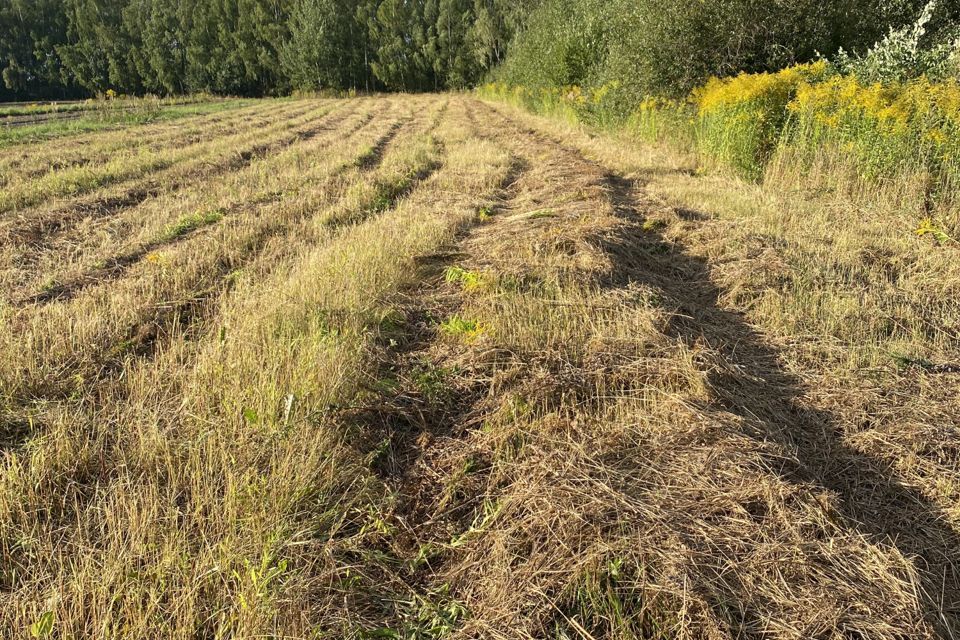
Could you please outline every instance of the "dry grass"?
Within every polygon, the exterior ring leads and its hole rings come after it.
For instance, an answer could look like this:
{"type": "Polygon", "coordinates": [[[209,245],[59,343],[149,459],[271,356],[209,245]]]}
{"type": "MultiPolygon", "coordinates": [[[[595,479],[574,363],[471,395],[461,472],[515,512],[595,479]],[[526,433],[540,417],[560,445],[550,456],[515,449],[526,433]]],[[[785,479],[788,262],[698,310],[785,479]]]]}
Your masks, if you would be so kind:
{"type": "Polygon", "coordinates": [[[956,377],[945,364],[959,362],[953,248],[918,240],[891,196],[808,193],[781,166],[765,188],[693,173],[689,160],[461,97],[399,97],[274,103],[127,134],[144,143],[128,152],[112,133],[9,151],[0,160],[17,167],[3,220],[0,320],[0,630],[18,638],[46,614],[57,637],[192,638],[934,638],[960,633],[956,377]],[[94,177],[76,192],[55,187],[81,166],[94,177]],[[130,154],[121,176],[112,164],[112,153],[130,154]]]}

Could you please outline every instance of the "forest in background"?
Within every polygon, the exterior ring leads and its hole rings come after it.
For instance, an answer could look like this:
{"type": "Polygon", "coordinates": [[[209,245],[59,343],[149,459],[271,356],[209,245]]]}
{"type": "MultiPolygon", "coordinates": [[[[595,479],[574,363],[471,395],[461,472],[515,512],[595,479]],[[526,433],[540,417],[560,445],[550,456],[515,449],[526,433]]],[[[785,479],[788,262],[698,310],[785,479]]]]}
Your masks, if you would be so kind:
{"type": "Polygon", "coordinates": [[[503,0],[202,0],[3,0],[0,4],[0,100],[83,97],[105,93],[170,95],[202,92],[250,96],[281,95],[296,90],[343,89],[406,91],[430,91],[470,87],[500,62],[529,3],[503,0]]]}
{"type": "MultiPolygon", "coordinates": [[[[910,23],[924,6],[923,0],[848,0],[826,3],[816,1],[714,0],[692,3],[680,0],[4,0],[0,5],[0,100],[85,97],[105,93],[172,95],[201,92],[228,95],[280,95],[301,89],[424,91],[468,88],[490,78],[525,87],[600,86],[617,80],[616,96],[627,114],[647,95],[680,96],[710,77],[774,70],[845,51],[863,52],[891,29],[910,23]]],[[[952,38],[958,2],[940,3],[929,38],[952,38]]]]}

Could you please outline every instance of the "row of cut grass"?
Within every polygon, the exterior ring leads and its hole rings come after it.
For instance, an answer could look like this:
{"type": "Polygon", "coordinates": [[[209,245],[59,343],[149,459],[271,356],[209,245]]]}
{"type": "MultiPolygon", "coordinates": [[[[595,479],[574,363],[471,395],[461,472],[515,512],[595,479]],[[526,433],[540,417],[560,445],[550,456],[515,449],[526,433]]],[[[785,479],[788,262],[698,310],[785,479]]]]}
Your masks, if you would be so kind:
{"type": "MultiPolygon", "coordinates": [[[[122,279],[86,288],[67,302],[25,308],[12,321],[18,330],[13,333],[36,343],[37,348],[20,353],[21,375],[4,380],[6,388],[41,389],[55,380],[68,387],[84,380],[63,375],[61,367],[87,375],[95,374],[105,358],[122,358],[129,352],[136,353],[144,339],[153,339],[151,316],[173,320],[163,306],[191,306],[191,300],[217,290],[229,274],[248,265],[252,257],[265,251],[273,237],[283,237],[302,220],[324,216],[325,199],[338,196],[344,167],[350,167],[359,149],[346,145],[335,154],[320,154],[305,172],[295,152],[276,160],[258,163],[221,189],[217,208],[234,212],[206,233],[198,235],[164,249],[131,266],[122,279]],[[148,335],[137,335],[137,326],[147,327],[148,335]]],[[[415,144],[381,169],[385,175],[414,170],[424,158],[415,144]]],[[[374,203],[361,199],[354,204],[368,210],[374,203]]],[[[22,398],[28,391],[8,394],[22,398]]]]}
{"type": "Polygon", "coordinates": [[[31,531],[31,552],[5,544],[4,555],[24,570],[5,593],[0,628],[16,633],[50,610],[59,634],[121,633],[126,637],[247,637],[270,635],[296,637],[345,631],[357,621],[342,605],[359,597],[350,575],[354,554],[376,542],[376,514],[388,496],[349,437],[323,415],[331,404],[347,404],[365,383],[387,298],[412,279],[415,258],[449,241],[460,224],[474,214],[474,200],[495,185],[505,170],[502,153],[490,145],[459,137],[458,128],[444,120],[435,134],[451,154],[449,163],[388,214],[330,232],[324,242],[305,241],[293,230],[277,239],[288,246],[288,256],[263,280],[252,268],[240,274],[212,324],[194,341],[175,337],[155,360],[128,363],[125,377],[116,381],[118,403],[63,416],[35,443],[31,456],[8,458],[0,498],[0,540],[13,541],[31,531]],[[111,470],[96,481],[86,474],[94,450],[111,470]],[[64,510],[48,511],[47,493],[59,492],[64,510]],[[54,602],[43,598],[51,589],[61,594],[54,602]]]}
{"type": "MultiPolygon", "coordinates": [[[[14,211],[39,204],[56,197],[81,195],[101,187],[146,175],[189,161],[206,158],[211,149],[221,151],[223,140],[219,141],[222,145],[210,145],[205,139],[179,148],[175,146],[154,151],[140,148],[132,148],[112,156],[100,164],[68,167],[60,171],[51,172],[39,177],[29,177],[11,182],[0,195],[0,213],[14,211]]],[[[292,132],[293,137],[298,135],[298,131],[315,120],[318,110],[328,109],[314,105],[293,118],[286,119],[276,114],[273,126],[258,130],[255,122],[248,125],[250,130],[237,135],[237,142],[245,134],[249,140],[259,134],[268,136],[275,132],[292,132]]]]}
{"type": "MultiPolygon", "coordinates": [[[[2,260],[10,266],[5,272],[11,294],[38,287],[40,282],[55,283],[68,281],[83,273],[111,263],[114,257],[138,253],[172,242],[208,217],[289,195],[296,189],[287,185],[284,168],[293,164],[300,167],[316,165],[319,151],[364,130],[374,115],[358,103],[331,110],[334,115],[319,115],[319,123],[335,122],[341,127],[320,132],[306,141],[290,136],[285,132],[273,140],[252,134],[252,140],[258,149],[266,144],[274,146],[267,155],[251,155],[247,161],[236,162],[234,141],[228,141],[222,149],[229,171],[204,171],[176,190],[160,193],[96,219],[97,233],[89,233],[89,226],[82,223],[57,235],[49,235],[40,243],[18,247],[8,246],[2,260]],[[215,176],[219,181],[211,188],[210,183],[215,176]]],[[[315,175],[310,171],[304,171],[304,176],[315,175]]]]}
{"type": "MultiPolygon", "coordinates": [[[[419,541],[438,550],[432,586],[447,584],[469,614],[458,637],[696,637],[717,630],[718,637],[761,631],[780,639],[844,627],[872,637],[893,638],[907,630],[917,637],[934,638],[928,602],[904,576],[924,569],[887,540],[863,535],[860,520],[841,497],[778,472],[797,458],[824,466],[822,455],[860,461],[852,439],[829,446],[809,444],[805,421],[767,400],[775,388],[766,375],[783,384],[747,322],[722,313],[700,266],[721,249],[716,244],[702,245],[680,213],[610,178],[614,170],[646,179],[665,173],[660,160],[605,139],[511,111],[508,119],[489,112],[483,119],[492,137],[518,155],[529,168],[502,207],[464,245],[450,283],[463,288],[456,318],[484,328],[479,338],[460,332],[442,338],[450,346],[436,368],[468,367],[472,377],[491,381],[491,392],[470,422],[480,426],[443,451],[426,456],[432,467],[423,475],[450,484],[439,492],[454,499],[425,507],[428,522],[451,518],[462,535],[419,541]],[[797,454],[792,437],[809,447],[797,454]],[[571,150],[582,147],[593,162],[571,150]],[[552,216],[529,215],[547,208],[552,216]]],[[[743,186],[722,192],[716,183],[703,186],[703,197],[732,198],[743,186]]],[[[757,229],[747,216],[738,223],[752,228],[741,234],[721,225],[715,232],[742,239],[757,229]]],[[[654,183],[698,180],[681,172],[654,183]]],[[[933,574],[919,580],[928,588],[938,579],[933,574]]],[[[818,421],[808,427],[817,431],[834,427],[818,421]]],[[[448,532],[436,523],[428,531],[448,532]]]]}
{"type": "Polygon", "coordinates": [[[57,119],[36,124],[12,127],[0,125],[0,150],[25,144],[43,143],[88,134],[97,134],[119,130],[129,130],[153,123],[175,121],[185,118],[227,111],[251,104],[247,99],[233,101],[219,101],[136,109],[125,112],[89,114],[81,114],[74,118],[57,119]]]}
{"type": "Polygon", "coordinates": [[[45,172],[60,170],[66,167],[102,163],[114,155],[134,147],[143,147],[155,151],[172,146],[184,146],[202,139],[212,139],[218,136],[238,131],[252,122],[266,123],[271,115],[285,113],[292,115],[289,101],[277,101],[274,105],[262,104],[215,112],[207,115],[112,132],[102,132],[89,136],[79,136],[69,140],[60,140],[44,145],[37,144],[21,145],[0,152],[0,168],[3,174],[0,180],[5,185],[20,175],[31,177],[42,176],[45,172]]]}

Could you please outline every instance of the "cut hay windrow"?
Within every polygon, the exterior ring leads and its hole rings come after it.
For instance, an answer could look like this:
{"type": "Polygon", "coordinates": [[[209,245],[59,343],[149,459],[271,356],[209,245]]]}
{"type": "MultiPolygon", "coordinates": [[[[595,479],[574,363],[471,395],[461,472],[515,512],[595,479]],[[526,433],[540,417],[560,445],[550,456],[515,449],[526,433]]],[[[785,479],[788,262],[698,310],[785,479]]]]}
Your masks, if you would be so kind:
{"type": "MultiPolygon", "coordinates": [[[[629,299],[636,296],[678,355],[662,357],[668,388],[646,383],[626,396],[640,400],[641,413],[625,413],[633,434],[629,452],[605,454],[628,460],[631,477],[643,478],[641,454],[649,442],[654,473],[626,493],[659,540],[642,548],[669,549],[658,537],[672,530],[678,555],[644,552],[642,578],[630,577],[627,593],[639,598],[641,627],[650,628],[648,587],[656,594],[689,599],[667,607],[665,624],[689,637],[761,634],[770,620],[778,621],[777,637],[811,637],[846,628],[867,637],[950,637],[957,624],[959,594],[956,497],[960,478],[954,444],[958,416],[946,398],[956,393],[955,379],[918,376],[919,368],[899,368],[888,354],[904,347],[905,336],[884,323],[893,307],[913,332],[909,339],[948,363],[956,359],[957,337],[950,329],[955,305],[905,278],[896,292],[889,287],[890,268],[870,257],[875,251],[916,256],[925,271],[956,283],[955,268],[873,218],[860,217],[857,207],[772,196],[723,177],[697,177],[683,166],[684,159],[585,134],[566,125],[499,109],[504,120],[518,119],[548,146],[589,156],[581,175],[593,166],[619,221],[592,244],[605,248],[629,299]],[[682,472],[670,460],[707,454],[709,461],[682,472]],[[733,574],[741,592],[724,592],[704,570],[713,571],[723,586],[733,574]],[[731,617],[711,599],[743,603],[731,617]],[[654,576],[660,563],[668,569],[674,587],[654,576]],[[653,508],[634,502],[637,494],[659,501],[653,508]],[[677,381],[685,379],[692,396],[678,396],[677,381]],[[922,407],[938,396],[940,411],[931,414],[922,407]],[[678,605],[687,618],[670,618],[678,605]],[[707,584],[699,596],[687,587],[707,584]],[[722,471],[728,458],[736,470],[722,471]],[[846,311],[853,299],[861,309],[846,311]],[[696,497],[685,508],[683,495],[696,497]],[[664,513],[679,517],[672,526],[664,513]],[[832,232],[814,233],[821,224],[832,232]]],[[[586,582],[594,588],[610,584],[602,564],[586,582]]],[[[621,398],[601,424],[624,418],[621,398]]],[[[600,387],[582,400],[623,396],[600,387]]],[[[627,358],[625,365],[647,365],[655,356],[627,358]]],[[[596,455],[593,437],[582,445],[592,459],[596,455]]],[[[621,636],[602,625],[596,637],[621,636]]],[[[618,476],[600,466],[608,480],[618,476]]],[[[587,308],[617,307],[597,302],[587,308]]],[[[530,473],[518,475],[528,487],[530,473]]],[[[491,253],[502,261],[502,247],[491,253]]]]}
{"type": "Polygon", "coordinates": [[[3,258],[11,265],[4,275],[14,279],[22,292],[33,288],[54,289],[79,272],[107,268],[116,256],[139,252],[152,245],[161,245],[176,239],[225,211],[224,196],[245,188],[245,183],[263,174],[268,177],[270,166],[281,166],[292,157],[312,151],[317,152],[350,137],[371,123],[374,114],[352,109],[319,112],[316,119],[303,124],[306,133],[291,135],[284,130],[271,137],[253,136],[248,146],[238,152],[232,144],[221,150],[216,164],[202,161],[174,169],[181,174],[180,180],[152,190],[131,186],[117,188],[114,195],[99,194],[89,202],[63,206],[24,219],[10,229],[8,238],[13,244],[3,258]],[[89,234],[90,227],[98,228],[99,234],[89,234]],[[214,189],[209,186],[214,179],[219,183],[214,189]]]}
{"type": "Polygon", "coordinates": [[[225,115],[131,128],[135,171],[111,184],[108,148],[124,134],[104,134],[102,150],[66,144],[61,168],[95,167],[104,182],[74,196],[46,187],[40,202],[7,218],[0,255],[0,636],[99,637],[148,638],[542,639],[941,639],[960,634],[960,449],[958,264],[949,245],[915,233],[908,220],[865,210],[849,194],[775,190],[728,175],[699,173],[692,158],[452,93],[266,102],[225,115]],[[166,141],[152,148],[148,130],[166,141]]]}
{"type": "MultiPolygon", "coordinates": [[[[52,171],[38,178],[8,184],[0,196],[0,213],[9,215],[58,197],[71,198],[83,195],[99,188],[143,177],[149,173],[158,173],[182,163],[200,160],[210,151],[206,142],[201,141],[181,148],[174,144],[156,151],[137,148],[110,157],[99,165],[67,167],[61,171],[52,171]]],[[[265,131],[250,123],[247,134],[256,133],[291,132],[298,136],[298,127],[316,117],[318,110],[326,111],[331,107],[314,105],[313,109],[308,109],[289,118],[277,117],[265,131]]],[[[242,133],[236,136],[241,139],[242,133]]]]}
{"type": "MultiPolygon", "coordinates": [[[[245,265],[274,234],[283,234],[294,220],[317,213],[313,207],[324,203],[315,196],[335,192],[336,172],[362,151],[348,145],[341,148],[344,155],[319,153],[314,157],[309,143],[303,150],[296,148],[254,164],[206,196],[212,197],[213,210],[229,213],[211,227],[211,233],[193,235],[167,248],[145,253],[136,262],[126,267],[123,279],[114,282],[107,278],[100,286],[95,280],[65,301],[47,305],[28,305],[10,319],[11,341],[21,328],[31,335],[44,335],[49,345],[33,353],[56,357],[45,364],[25,365],[19,376],[8,379],[11,385],[29,388],[29,380],[44,381],[54,389],[70,379],[54,373],[68,362],[72,370],[94,373],[103,365],[103,356],[115,360],[146,347],[156,338],[156,319],[179,323],[177,309],[205,296],[204,292],[230,283],[222,280],[245,265]],[[308,171],[289,171],[297,166],[310,166],[308,171]],[[32,369],[39,377],[24,373],[32,369]],[[62,383],[53,383],[58,376],[62,383]],[[321,181],[306,189],[314,181],[321,181]]],[[[390,127],[389,120],[379,126],[390,127]]]]}
{"type": "Polygon", "coordinates": [[[265,123],[277,115],[292,115],[300,105],[286,101],[278,101],[273,105],[253,104],[248,106],[147,125],[134,126],[124,130],[110,131],[30,145],[20,145],[0,149],[0,184],[5,185],[19,175],[39,176],[45,172],[66,166],[75,166],[100,163],[112,155],[132,147],[144,147],[157,150],[172,144],[181,146],[203,139],[209,139],[239,131],[248,124],[265,123]]]}

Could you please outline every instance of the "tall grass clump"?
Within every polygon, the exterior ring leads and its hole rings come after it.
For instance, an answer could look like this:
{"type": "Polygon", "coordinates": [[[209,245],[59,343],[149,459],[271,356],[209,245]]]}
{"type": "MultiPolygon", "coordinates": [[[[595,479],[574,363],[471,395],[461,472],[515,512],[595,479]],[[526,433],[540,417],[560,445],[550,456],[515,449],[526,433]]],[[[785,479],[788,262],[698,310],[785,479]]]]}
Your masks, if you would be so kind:
{"type": "Polygon", "coordinates": [[[678,100],[660,97],[648,97],[641,102],[626,121],[626,128],[633,135],[647,142],[672,144],[686,150],[695,149],[697,141],[696,128],[696,107],[688,100],[678,100]]]}
{"type": "Polygon", "coordinates": [[[496,101],[505,102],[540,115],[556,118],[572,123],[583,123],[602,128],[612,128],[622,123],[623,119],[616,111],[612,97],[619,85],[616,81],[591,88],[586,88],[576,85],[537,88],[494,82],[479,87],[476,92],[479,96],[496,101]]]}

